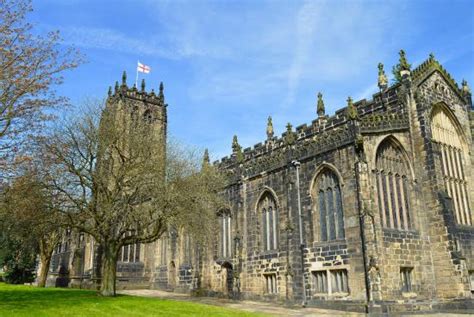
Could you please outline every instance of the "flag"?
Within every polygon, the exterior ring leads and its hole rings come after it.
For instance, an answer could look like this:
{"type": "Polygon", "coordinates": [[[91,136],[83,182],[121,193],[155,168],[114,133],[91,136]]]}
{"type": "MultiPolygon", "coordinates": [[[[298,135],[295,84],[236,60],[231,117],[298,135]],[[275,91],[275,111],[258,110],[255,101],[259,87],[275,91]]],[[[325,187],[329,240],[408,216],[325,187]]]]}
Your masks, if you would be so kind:
{"type": "Polygon", "coordinates": [[[146,74],[150,73],[151,69],[151,67],[143,64],[139,62],[138,63],[137,68],[137,72],[141,72],[146,74]]]}

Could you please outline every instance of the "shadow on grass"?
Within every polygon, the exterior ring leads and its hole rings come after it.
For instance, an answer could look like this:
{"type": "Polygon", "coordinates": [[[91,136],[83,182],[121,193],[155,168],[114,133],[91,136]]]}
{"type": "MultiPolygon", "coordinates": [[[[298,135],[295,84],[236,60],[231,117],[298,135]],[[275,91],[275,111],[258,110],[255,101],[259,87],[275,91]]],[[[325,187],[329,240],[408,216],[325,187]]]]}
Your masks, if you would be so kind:
{"type": "Polygon", "coordinates": [[[256,314],[239,311],[233,311],[223,307],[216,307],[202,304],[154,298],[147,298],[123,295],[115,297],[101,297],[96,291],[88,290],[48,288],[38,288],[30,286],[16,285],[8,285],[0,283],[0,316],[33,316],[37,317],[48,316],[112,316],[137,316],[141,317],[156,316],[221,316],[225,317],[234,316],[258,316],[256,314]]]}
{"type": "Polygon", "coordinates": [[[2,310],[21,312],[40,310],[59,309],[74,309],[74,306],[78,306],[103,303],[104,302],[113,301],[123,297],[123,295],[118,295],[114,298],[108,298],[100,296],[96,291],[88,290],[65,289],[51,288],[38,288],[31,286],[10,285],[0,284],[0,306],[2,310]]]}

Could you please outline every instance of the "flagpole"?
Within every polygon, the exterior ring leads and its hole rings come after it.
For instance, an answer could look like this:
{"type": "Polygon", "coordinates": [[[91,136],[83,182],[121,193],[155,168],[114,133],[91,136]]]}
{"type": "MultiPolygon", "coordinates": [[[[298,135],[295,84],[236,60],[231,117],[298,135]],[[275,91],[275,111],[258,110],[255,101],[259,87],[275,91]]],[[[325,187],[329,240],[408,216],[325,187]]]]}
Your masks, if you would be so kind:
{"type": "Polygon", "coordinates": [[[136,75],[135,87],[138,89],[138,67],[139,61],[137,60],[136,75]]]}

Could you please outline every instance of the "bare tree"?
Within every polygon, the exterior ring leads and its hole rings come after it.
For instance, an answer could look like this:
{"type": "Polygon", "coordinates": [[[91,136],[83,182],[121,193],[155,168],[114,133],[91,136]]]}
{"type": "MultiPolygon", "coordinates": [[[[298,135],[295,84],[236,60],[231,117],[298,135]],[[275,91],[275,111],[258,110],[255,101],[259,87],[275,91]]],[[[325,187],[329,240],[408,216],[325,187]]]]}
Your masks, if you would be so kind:
{"type": "Polygon", "coordinates": [[[165,154],[163,145],[158,144],[146,120],[137,120],[131,125],[125,125],[107,107],[101,113],[94,111],[84,111],[85,115],[68,123],[63,124],[61,129],[45,140],[45,156],[57,165],[50,170],[49,185],[63,200],[61,204],[71,226],[92,236],[102,249],[102,266],[101,295],[114,297],[117,259],[121,246],[138,243],[150,243],[158,239],[170,227],[186,227],[196,239],[203,238],[209,234],[208,219],[214,216],[215,206],[219,203],[218,192],[223,183],[217,171],[206,163],[202,169],[199,160],[191,152],[172,144],[167,144],[165,154]]]}
{"type": "Polygon", "coordinates": [[[0,169],[11,167],[12,159],[25,141],[27,134],[35,132],[50,116],[44,111],[66,103],[66,99],[56,95],[54,88],[63,81],[62,75],[65,70],[74,68],[83,60],[75,49],[60,47],[61,40],[58,32],[50,32],[44,37],[32,34],[32,25],[26,21],[27,14],[32,11],[31,0],[0,0],[0,169]]]}

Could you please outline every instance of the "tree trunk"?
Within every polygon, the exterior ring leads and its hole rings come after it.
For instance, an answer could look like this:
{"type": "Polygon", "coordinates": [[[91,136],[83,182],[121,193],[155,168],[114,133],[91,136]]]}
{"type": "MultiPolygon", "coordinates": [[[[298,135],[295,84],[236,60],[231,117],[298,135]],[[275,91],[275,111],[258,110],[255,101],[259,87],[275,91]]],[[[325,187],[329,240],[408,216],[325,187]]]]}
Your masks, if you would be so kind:
{"type": "Polygon", "coordinates": [[[118,248],[113,244],[106,244],[103,246],[102,263],[102,273],[100,294],[103,296],[115,296],[116,286],[116,271],[118,252],[118,248]]]}
{"type": "Polygon", "coordinates": [[[40,239],[39,244],[40,257],[41,265],[40,267],[37,287],[45,287],[52,255],[57,238],[51,236],[51,242],[44,238],[40,239]]]}
{"type": "Polygon", "coordinates": [[[49,269],[51,258],[51,256],[46,256],[40,255],[41,263],[39,273],[37,286],[40,287],[44,288],[45,287],[49,269]]]}

